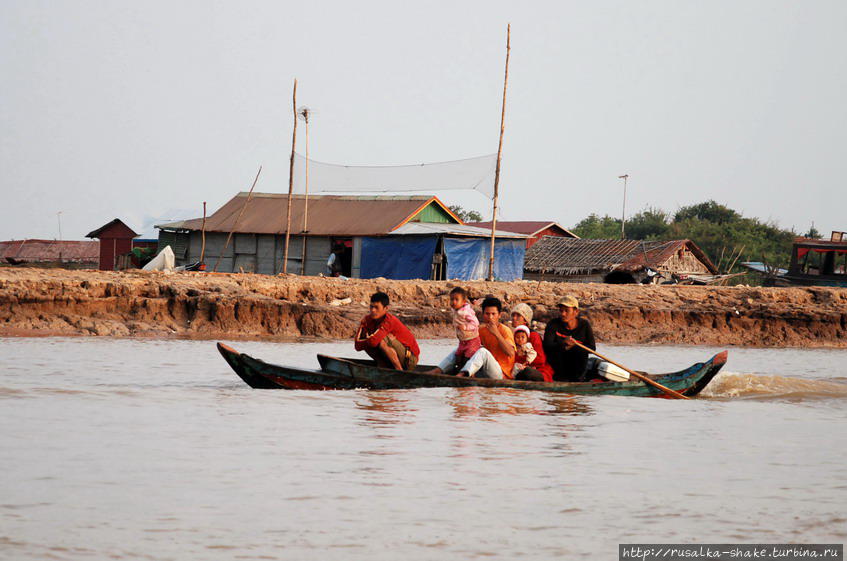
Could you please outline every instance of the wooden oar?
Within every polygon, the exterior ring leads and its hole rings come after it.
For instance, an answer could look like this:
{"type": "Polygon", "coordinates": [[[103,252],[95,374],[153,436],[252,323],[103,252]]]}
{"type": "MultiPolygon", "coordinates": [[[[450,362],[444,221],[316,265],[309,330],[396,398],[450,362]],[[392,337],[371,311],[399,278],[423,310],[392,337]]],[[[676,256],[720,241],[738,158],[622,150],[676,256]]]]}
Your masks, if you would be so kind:
{"type": "Polygon", "coordinates": [[[655,387],[661,390],[667,394],[677,399],[683,399],[687,400],[691,398],[664,386],[653,380],[626,367],[604,356],[595,350],[588,347],[573,339],[575,345],[618,367],[626,371],[631,375],[641,380],[646,383],[655,387]]]}

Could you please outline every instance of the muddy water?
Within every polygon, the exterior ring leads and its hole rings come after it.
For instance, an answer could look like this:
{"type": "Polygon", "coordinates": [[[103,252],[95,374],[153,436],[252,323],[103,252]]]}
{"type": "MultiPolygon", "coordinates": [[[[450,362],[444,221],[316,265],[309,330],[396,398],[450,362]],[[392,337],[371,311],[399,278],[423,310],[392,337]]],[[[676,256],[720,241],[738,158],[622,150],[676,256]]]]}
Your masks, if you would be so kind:
{"type": "MultiPolygon", "coordinates": [[[[684,402],[617,397],[587,398],[505,390],[439,389],[374,392],[294,392],[250,390],[228,369],[210,342],[47,338],[0,340],[0,559],[540,559],[591,553],[614,559],[619,542],[844,542],[847,537],[847,463],[847,351],[730,349],[730,363],[699,400],[684,402]]],[[[655,372],[677,370],[718,350],[700,347],[606,347],[600,349],[627,365],[655,372]]],[[[232,345],[270,361],[311,367],[315,353],[350,354],[346,344],[276,344],[252,342],[232,345]]],[[[425,362],[431,362],[448,349],[446,341],[422,343],[425,362]]]]}

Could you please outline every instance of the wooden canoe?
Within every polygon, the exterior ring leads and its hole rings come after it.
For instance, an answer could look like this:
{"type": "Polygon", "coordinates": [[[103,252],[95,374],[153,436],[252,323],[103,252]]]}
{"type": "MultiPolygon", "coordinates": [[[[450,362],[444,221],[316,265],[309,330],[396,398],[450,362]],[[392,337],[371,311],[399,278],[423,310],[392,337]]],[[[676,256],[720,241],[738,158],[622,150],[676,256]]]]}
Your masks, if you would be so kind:
{"type": "MultiPolygon", "coordinates": [[[[508,388],[586,395],[616,395],[667,398],[667,394],[656,388],[634,378],[625,382],[538,382],[458,377],[424,373],[432,366],[418,366],[413,373],[377,367],[372,360],[344,359],[318,354],[318,359],[324,372],[347,375],[354,379],[359,387],[378,389],[402,389],[426,387],[465,387],[470,386],[508,388]]],[[[638,372],[665,386],[687,396],[693,396],[702,391],[726,363],[728,351],[723,351],[705,362],[694,364],[678,372],[656,375],[638,372]]]]}
{"type": "Polygon", "coordinates": [[[251,387],[257,389],[300,389],[319,390],[342,389],[354,389],[358,387],[353,379],[347,376],[324,372],[320,370],[313,370],[282,366],[270,364],[242,353],[222,343],[218,343],[217,348],[227,362],[244,382],[251,387]]]}
{"type": "MultiPolygon", "coordinates": [[[[640,381],[588,383],[552,382],[553,383],[457,377],[425,373],[433,367],[420,365],[412,373],[377,367],[371,360],[354,360],[318,355],[322,370],[310,370],[270,364],[238,352],[218,342],[218,349],[237,374],[250,386],[256,388],[311,389],[407,389],[429,387],[501,387],[529,390],[586,395],[617,395],[647,397],[667,397],[663,392],[640,381]]],[[[727,360],[727,352],[723,351],[705,362],[695,364],[681,371],[662,375],[649,375],[652,379],[687,396],[693,396],[702,391],[720,370],[727,360]]]]}

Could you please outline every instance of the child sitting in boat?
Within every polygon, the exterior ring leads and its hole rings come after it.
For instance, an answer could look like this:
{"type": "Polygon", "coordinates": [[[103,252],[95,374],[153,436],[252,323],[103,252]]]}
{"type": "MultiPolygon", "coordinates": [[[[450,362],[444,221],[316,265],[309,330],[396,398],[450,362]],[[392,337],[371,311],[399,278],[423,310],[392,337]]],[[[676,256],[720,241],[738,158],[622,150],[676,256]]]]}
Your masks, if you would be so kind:
{"type": "Polygon", "coordinates": [[[529,340],[530,336],[530,329],[525,325],[519,325],[514,332],[514,336],[516,348],[515,363],[513,371],[515,376],[534,362],[538,355],[532,344],[529,340]]]}
{"type": "Polygon", "coordinates": [[[450,293],[450,305],[454,312],[453,323],[456,329],[456,333],[459,343],[456,353],[456,363],[459,368],[482,347],[479,332],[479,321],[469,300],[467,291],[460,287],[454,287],[450,293]]]}

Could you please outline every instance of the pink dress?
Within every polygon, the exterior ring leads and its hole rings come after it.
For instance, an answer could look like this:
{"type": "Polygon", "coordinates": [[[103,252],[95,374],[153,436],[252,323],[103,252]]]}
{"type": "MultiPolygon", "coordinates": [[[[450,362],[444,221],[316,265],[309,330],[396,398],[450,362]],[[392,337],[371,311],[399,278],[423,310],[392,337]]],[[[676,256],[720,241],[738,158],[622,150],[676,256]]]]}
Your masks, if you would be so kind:
{"type": "Polygon", "coordinates": [[[465,359],[469,358],[481,348],[481,341],[479,335],[479,321],[470,303],[466,302],[459,310],[454,310],[454,318],[453,323],[456,328],[456,332],[459,343],[456,353],[457,359],[465,359]]]}

